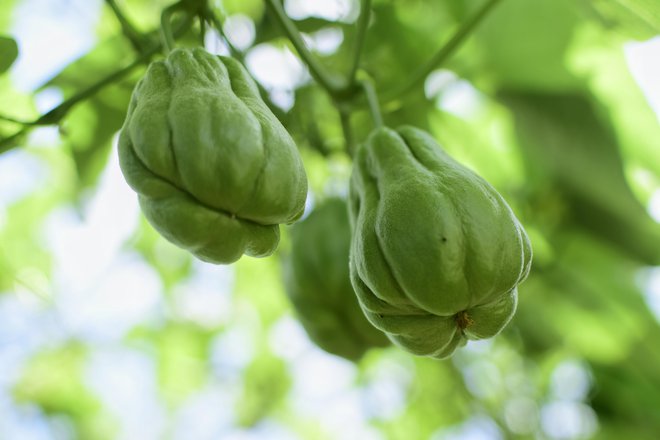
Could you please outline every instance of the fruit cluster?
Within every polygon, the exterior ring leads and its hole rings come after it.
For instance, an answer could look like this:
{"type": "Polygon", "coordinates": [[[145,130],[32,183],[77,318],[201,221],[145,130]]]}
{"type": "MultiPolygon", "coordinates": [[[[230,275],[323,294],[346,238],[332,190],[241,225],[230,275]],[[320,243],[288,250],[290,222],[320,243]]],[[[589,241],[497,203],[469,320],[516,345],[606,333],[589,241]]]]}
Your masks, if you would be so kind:
{"type": "MultiPolygon", "coordinates": [[[[355,360],[371,347],[388,345],[388,339],[412,353],[444,359],[469,339],[490,338],[502,330],[516,310],[518,284],[526,278],[531,264],[531,247],[525,231],[501,195],[483,179],[448,156],[429,134],[409,126],[397,129],[377,128],[357,151],[351,181],[347,216],[346,201],[328,200],[292,229],[292,250],[285,258],[285,286],[301,321],[313,341],[329,352],[355,360]]],[[[119,141],[120,164],[127,182],[137,192],[144,215],[165,238],[207,262],[231,264],[244,254],[256,257],[272,255],[279,243],[279,225],[294,223],[303,213],[307,192],[307,178],[295,142],[262,100],[257,86],[240,63],[231,58],[212,55],[202,49],[174,49],[165,60],[152,63],[143,79],[136,85],[119,141]]]]}

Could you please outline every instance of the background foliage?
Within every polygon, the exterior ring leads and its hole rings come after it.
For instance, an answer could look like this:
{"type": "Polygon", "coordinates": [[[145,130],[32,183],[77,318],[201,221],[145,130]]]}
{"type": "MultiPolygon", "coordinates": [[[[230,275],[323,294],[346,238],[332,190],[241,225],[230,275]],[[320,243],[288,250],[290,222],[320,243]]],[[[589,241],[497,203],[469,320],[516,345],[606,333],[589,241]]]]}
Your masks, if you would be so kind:
{"type": "MultiPolygon", "coordinates": [[[[262,260],[244,258],[231,267],[206,266],[163,240],[140,216],[134,196],[120,177],[113,140],[123,121],[132,88],[143,72],[155,40],[163,1],[132,0],[99,2],[6,0],[0,3],[0,258],[0,439],[208,438],[388,438],[548,438],[657,439],[660,430],[660,227],[647,208],[660,189],[660,124],[625,62],[624,43],[649,39],[660,33],[660,4],[652,0],[502,0],[446,63],[410,87],[402,88],[484,3],[476,0],[374,0],[359,74],[373,78],[387,125],[411,124],[429,130],[454,157],[479,172],[505,196],[528,231],[536,254],[532,274],[520,289],[519,309],[511,325],[496,339],[468,345],[448,361],[434,361],[410,356],[395,348],[373,350],[356,365],[325,353],[309,342],[284,293],[278,255],[262,260]],[[48,68],[47,52],[20,42],[39,41],[61,51],[67,43],[40,31],[30,16],[61,16],[71,13],[88,35],[88,45],[48,78],[33,74],[48,68]],[[127,71],[78,103],[68,100],[119,69],[127,71]],[[119,7],[134,28],[123,26],[111,6],[119,7]]],[[[266,91],[277,114],[299,144],[310,180],[310,207],[326,197],[345,194],[352,150],[373,127],[363,102],[353,102],[349,143],[332,100],[311,78],[261,0],[212,2],[229,38],[266,91]]],[[[324,66],[341,73],[351,68],[359,7],[358,1],[329,2],[286,1],[286,9],[324,66]]],[[[209,51],[229,52],[216,30],[207,29],[205,40],[209,51]]],[[[196,25],[178,44],[196,44],[200,30],[196,25]]],[[[286,232],[278,253],[289,251],[286,232]]]]}

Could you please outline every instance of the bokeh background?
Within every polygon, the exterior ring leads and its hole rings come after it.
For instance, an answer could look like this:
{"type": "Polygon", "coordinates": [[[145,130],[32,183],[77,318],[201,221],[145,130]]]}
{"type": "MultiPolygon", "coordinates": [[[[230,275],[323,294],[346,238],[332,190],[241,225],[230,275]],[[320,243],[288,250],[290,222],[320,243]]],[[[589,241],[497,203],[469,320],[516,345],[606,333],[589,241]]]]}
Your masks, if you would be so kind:
{"type": "MultiPolygon", "coordinates": [[[[503,0],[450,61],[404,93],[394,93],[482,3],[475,0],[374,0],[362,68],[375,81],[388,125],[412,124],[430,131],[453,156],[485,177],[507,198],[529,233],[536,254],[532,274],[520,288],[520,307],[512,323],[495,339],[470,343],[447,361],[413,357],[396,348],[373,349],[357,364],[326,353],[310,342],[284,292],[279,254],[266,259],[243,258],[231,267],[204,264],[160,238],[141,216],[136,197],[120,176],[115,143],[133,86],[144,70],[143,66],[69,111],[56,125],[36,127],[0,154],[0,439],[512,439],[660,439],[660,68],[660,7],[642,0],[503,0]]],[[[17,61],[0,76],[0,115],[29,122],[138,56],[107,3],[99,0],[3,0],[0,4],[0,34],[15,39],[19,50],[17,61]]],[[[337,113],[324,92],[317,87],[259,0],[210,2],[225,19],[224,30],[270,98],[279,117],[299,143],[310,181],[308,210],[325,197],[346,194],[351,167],[337,113]]],[[[304,33],[308,45],[334,70],[348,69],[359,1],[286,0],[286,11],[304,33]]],[[[116,1],[138,30],[146,34],[157,28],[164,1],[116,1]]],[[[371,127],[368,113],[357,109],[352,118],[355,142],[363,141],[371,127]]],[[[205,39],[209,51],[225,54],[229,51],[217,31],[208,28],[205,39]]],[[[9,137],[23,125],[0,119],[0,138],[9,137]]],[[[288,252],[286,228],[279,252],[288,252]]]]}

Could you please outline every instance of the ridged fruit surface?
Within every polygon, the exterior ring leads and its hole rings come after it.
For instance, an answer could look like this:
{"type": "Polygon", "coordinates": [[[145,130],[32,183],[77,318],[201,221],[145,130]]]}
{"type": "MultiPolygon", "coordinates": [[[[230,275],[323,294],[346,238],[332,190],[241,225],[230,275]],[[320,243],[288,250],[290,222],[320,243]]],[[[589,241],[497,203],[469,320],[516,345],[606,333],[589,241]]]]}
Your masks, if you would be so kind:
{"type": "Polygon", "coordinates": [[[412,127],[403,127],[397,130],[377,128],[357,153],[350,186],[350,212],[353,231],[351,254],[351,279],[364,312],[372,324],[388,334],[391,340],[411,353],[439,358],[448,357],[469,339],[489,338],[500,332],[514,315],[517,302],[517,287],[526,277],[530,269],[532,253],[530,243],[524,229],[500,194],[483,179],[448,156],[429,134],[412,127]]]}
{"type": "Polygon", "coordinates": [[[362,312],[351,284],[349,273],[349,253],[351,238],[346,202],[337,198],[331,198],[317,206],[308,217],[291,227],[292,248],[290,254],[284,257],[284,276],[286,291],[296,311],[298,318],[312,341],[327,352],[352,360],[358,360],[370,347],[381,347],[389,345],[389,341],[383,333],[371,325],[362,312]]]}
{"type": "Polygon", "coordinates": [[[153,62],[135,88],[119,140],[119,154],[121,169],[129,185],[138,193],[141,208],[151,224],[169,241],[191,252],[202,260],[215,263],[232,263],[245,254],[257,257],[270,255],[276,248],[279,241],[279,224],[293,222],[302,215],[307,191],[306,175],[294,141],[261,99],[257,87],[245,69],[234,59],[212,55],[201,48],[173,50],[165,60],[153,62]]]}

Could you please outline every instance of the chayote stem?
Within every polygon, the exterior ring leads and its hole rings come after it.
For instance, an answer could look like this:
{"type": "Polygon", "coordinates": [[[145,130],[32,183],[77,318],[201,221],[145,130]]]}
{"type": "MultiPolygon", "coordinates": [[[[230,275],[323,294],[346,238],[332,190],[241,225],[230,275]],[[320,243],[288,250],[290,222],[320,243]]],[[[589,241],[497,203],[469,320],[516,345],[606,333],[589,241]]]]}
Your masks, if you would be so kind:
{"type": "Polygon", "coordinates": [[[365,79],[360,81],[360,84],[364,91],[367,102],[372,119],[375,127],[378,128],[384,126],[383,121],[380,109],[379,102],[375,89],[372,82],[369,80],[365,79]]]}
{"type": "Polygon", "coordinates": [[[124,14],[114,0],[105,0],[106,4],[111,8],[119,23],[125,36],[130,42],[137,52],[143,52],[146,48],[146,42],[143,35],[138,31],[136,29],[124,14]]]}
{"type": "Polygon", "coordinates": [[[463,22],[450,39],[429,61],[412,75],[406,83],[400,87],[387,94],[383,100],[387,102],[396,99],[423,81],[433,71],[445,63],[454,53],[478,25],[501,0],[488,0],[477,12],[477,13],[463,22]]]}
{"type": "Polygon", "coordinates": [[[184,9],[184,4],[182,0],[165,8],[161,15],[161,39],[163,48],[166,53],[168,53],[175,48],[175,39],[171,27],[171,19],[173,14],[179,10],[184,9]]]}

